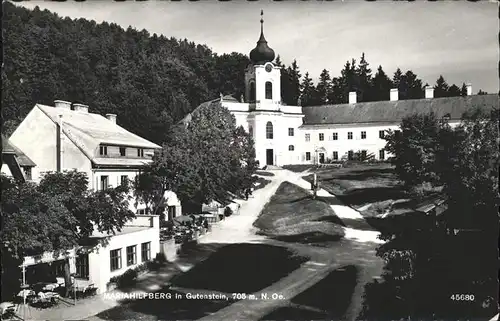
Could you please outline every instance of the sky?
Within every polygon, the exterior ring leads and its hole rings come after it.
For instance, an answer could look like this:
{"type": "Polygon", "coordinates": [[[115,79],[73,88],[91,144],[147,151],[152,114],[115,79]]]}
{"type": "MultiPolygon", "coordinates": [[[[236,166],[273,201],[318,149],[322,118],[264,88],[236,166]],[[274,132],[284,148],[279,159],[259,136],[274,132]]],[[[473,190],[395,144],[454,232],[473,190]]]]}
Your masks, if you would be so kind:
{"type": "Polygon", "coordinates": [[[267,0],[253,1],[234,0],[229,2],[212,0],[188,1],[133,1],[117,2],[111,1],[59,2],[32,0],[20,3],[25,7],[47,9],[63,17],[82,18],[98,21],[114,22],[126,28],[131,26],[139,30],[146,29],[149,33],[184,39],[206,45],[219,54],[234,52],[248,54],[255,46],[260,34],[260,9],[264,10],[264,33],[269,45],[287,66],[296,59],[303,74],[308,71],[313,80],[317,80],[322,70],[327,69],[332,76],[338,76],[345,62],[354,58],[359,61],[362,51],[374,74],[379,64],[391,78],[398,66],[404,71],[411,70],[426,83],[433,85],[441,73],[449,84],[471,83],[474,94],[480,89],[492,93],[499,92],[499,81],[498,2],[485,0],[480,2],[454,1],[431,2],[381,1],[371,2],[358,0],[330,1],[271,1],[267,0]]]}

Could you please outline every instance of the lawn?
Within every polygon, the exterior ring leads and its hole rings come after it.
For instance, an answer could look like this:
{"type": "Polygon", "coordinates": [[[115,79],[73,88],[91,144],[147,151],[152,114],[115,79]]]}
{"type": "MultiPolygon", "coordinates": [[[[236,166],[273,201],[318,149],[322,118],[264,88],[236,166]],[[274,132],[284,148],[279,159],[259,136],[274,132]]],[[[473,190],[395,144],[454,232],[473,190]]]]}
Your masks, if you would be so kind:
{"type": "Polygon", "coordinates": [[[186,272],[173,278],[171,282],[174,286],[193,289],[198,289],[213,290],[228,293],[253,293],[269,286],[299,267],[304,262],[309,258],[297,255],[293,252],[282,247],[260,244],[232,244],[223,247],[214,253],[205,260],[186,272]]]}
{"type": "Polygon", "coordinates": [[[266,171],[261,170],[257,170],[255,174],[262,176],[266,176],[270,177],[275,176],[274,173],[266,171]]]}
{"type": "Polygon", "coordinates": [[[335,214],[329,205],[323,201],[318,199],[314,200],[308,192],[300,187],[289,182],[283,182],[278,188],[276,192],[254,223],[255,227],[259,228],[259,233],[284,241],[304,243],[313,243],[325,241],[335,241],[341,239],[344,235],[341,221],[335,214]]]}
{"type": "MultiPolygon", "coordinates": [[[[365,217],[369,217],[384,214],[387,210],[392,208],[394,201],[405,199],[408,197],[392,166],[388,164],[357,164],[348,167],[340,168],[328,168],[318,169],[317,174],[320,187],[333,194],[341,201],[345,204],[354,208],[361,212],[365,217]]],[[[303,178],[311,182],[314,175],[310,174],[303,178]]]]}

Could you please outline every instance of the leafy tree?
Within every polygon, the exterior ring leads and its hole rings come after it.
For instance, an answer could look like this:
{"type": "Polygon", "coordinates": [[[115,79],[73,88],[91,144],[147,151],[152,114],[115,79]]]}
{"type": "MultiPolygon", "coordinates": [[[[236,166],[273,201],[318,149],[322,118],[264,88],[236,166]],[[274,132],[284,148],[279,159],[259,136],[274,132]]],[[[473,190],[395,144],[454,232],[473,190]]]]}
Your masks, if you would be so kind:
{"type": "Polygon", "coordinates": [[[206,104],[199,107],[191,115],[185,126],[176,127],[168,144],[164,146],[163,152],[155,155],[153,163],[136,180],[136,193],[142,202],[146,203],[150,210],[155,211],[162,205],[162,199],[165,191],[171,190],[177,194],[186,212],[196,212],[200,210],[202,204],[215,200],[222,202],[228,201],[231,197],[230,193],[240,195],[251,183],[251,177],[256,169],[255,154],[250,136],[240,127],[236,127],[234,116],[226,109],[217,104],[206,104]]]}
{"type": "Polygon", "coordinates": [[[301,79],[302,75],[301,74],[296,60],[294,60],[290,66],[286,68],[286,73],[284,73],[285,78],[282,86],[282,90],[283,100],[285,104],[293,106],[297,105],[299,98],[301,94],[302,87],[301,86],[301,79]]]}
{"type": "Polygon", "coordinates": [[[390,99],[390,90],[392,87],[392,82],[386,74],[383,69],[380,64],[375,75],[373,78],[373,94],[372,99],[375,101],[386,101],[390,99]]]}
{"type": "Polygon", "coordinates": [[[319,81],[316,87],[316,96],[317,94],[316,103],[319,105],[325,104],[329,103],[329,97],[331,94],[331,79],[329,73],[326,69],[323,69],[323,70],[320,75],[319,81]]]}
{"type": "Polygon", "coordinates": [[[454,97],[461,96],[462,92],[460,88],[457,85],[453,84],[453,85],[449,87],[448,92],[448,97],[454,97]]]}
{"type": "Polygon", "coordinates": [[[449,86],[442,75],[440,75],[436,82],[436,84],[434,87],[434,97],[437,98],[442,97],[446,97],[448,96],[449,86]]]}
{"type": "Polygon", "coordinates": [[[483,91],[480,89],[477,94],[478,95],[487,95],[488,93],[484,91],[483,91]]]}
{"type": "Polygon", "coordinates": [[[362,55],[357,68],[356,67],[357,83],[357,96],[359,102],[372,101],[372,78],[371,74],[372,70],[369,68],[369,64],[365,59],[365,55],[363,52],[362,55]]]}
{"type": "Polygon", "coordinates": [[[390,159],[391,163],[395,165],[396,172],[406,186],[411,187],[427,182],[432,183],[436,182],[437,177],[434,171],[435,161],[435,154],[438,147],[440,125],[434,113],[428,114],[416,114],[406,118],[402,122],[400,126],[400,130],[395,131],[389,130],[384,138],[387,142],[385,149],[394,156],[390,159]]]}
{"type": "Polygon", "coordinates": [[[302,86],[302,92],[300,97],[302,104],[302,106],[311,106],[315,105],[316,101],[317,94],[316,93],[316,89],[313,83],[311,78],[309,77],[309,73],[306,73],[303,80],[302,81],[301,88],[302,86]]]}

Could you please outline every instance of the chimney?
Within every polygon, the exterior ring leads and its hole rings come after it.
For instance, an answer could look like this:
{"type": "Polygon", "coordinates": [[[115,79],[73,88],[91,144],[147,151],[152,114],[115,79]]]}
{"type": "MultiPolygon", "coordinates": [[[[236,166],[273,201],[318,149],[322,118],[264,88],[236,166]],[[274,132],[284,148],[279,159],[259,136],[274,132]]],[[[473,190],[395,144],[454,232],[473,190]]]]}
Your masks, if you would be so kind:
{"type": "Polygon", "coordinates": [[[392,88],[394,89],[390,89],[390,101],[398,101],[399,99],[399,95],[398,88],[392,88]]]}
{"type": "Polygon", "coordinates": [[[434,98],[434,88],[431,86],[426,86],[425,89],[425,98],[427,99],[434,98]]]}
{"type": "Polygon", "coordinates": [[[87,105],[79,104],[75,104],[77,103],[73,104],[74,111],[77,111],[83,113],[88,113],[88,107],[87,105]]]}
{"type": "Polygon", "coordinates": [[[357,98],[355,90],[354,92],[349,92],[349,104],[356,104],[357,102],[357,98]]]}
{"type": "Polygon", "coordinates": [[[106,114],[106,118],[112,122],[116,124],[116,120],[117,116],[116,114],[106,114]]]}
{"type": "Polygon", "coordinates": [[[71,110],[71,102],[69,102],[61,100],[55,100],[54,102],[55,108],[59,108],[64,109],[71,110]]]}
{"type": "Polygon", "coordinates": [[[467,85],[466,83],[467,95],[467,96],[471,96],[472,94],[472,86],[469,82],[467,85]]]}

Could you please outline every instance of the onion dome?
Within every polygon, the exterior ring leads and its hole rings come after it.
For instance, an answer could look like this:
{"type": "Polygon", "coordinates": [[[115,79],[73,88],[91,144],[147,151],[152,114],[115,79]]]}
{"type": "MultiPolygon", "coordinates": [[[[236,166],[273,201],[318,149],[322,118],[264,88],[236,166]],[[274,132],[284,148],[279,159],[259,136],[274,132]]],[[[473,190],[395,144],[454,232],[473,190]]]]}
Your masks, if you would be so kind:
{"type": "MultiPolygon", "coordinates": [[[[269,47],[263,33],[263,23],[264,21],[262,17],[260,21],[261,23],[261,32],[260,37],[255,48],[250,52],[250,59],[253,64],[261,65],[267,62],[271,62],[275,59],[275,54],[274,50],[269,47]]],[[[261,9],[261,16],[263,16],[263,12],[261,9]]]]}

